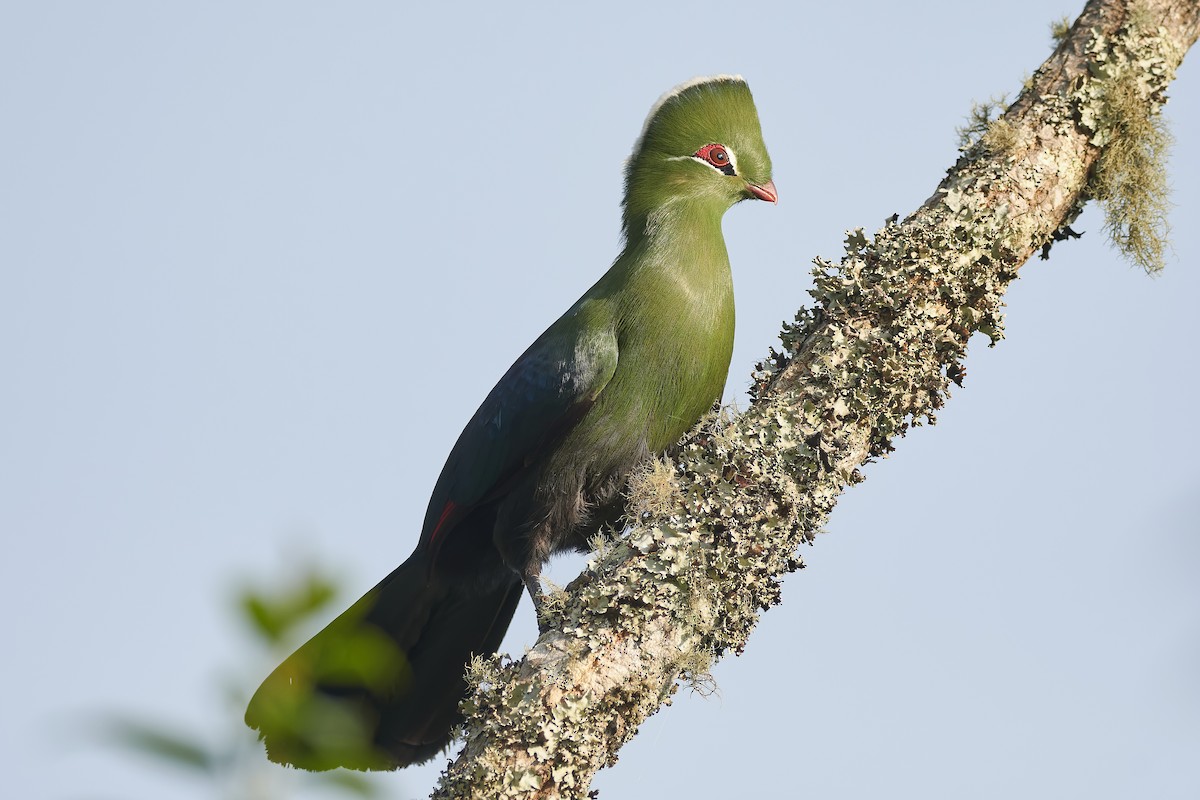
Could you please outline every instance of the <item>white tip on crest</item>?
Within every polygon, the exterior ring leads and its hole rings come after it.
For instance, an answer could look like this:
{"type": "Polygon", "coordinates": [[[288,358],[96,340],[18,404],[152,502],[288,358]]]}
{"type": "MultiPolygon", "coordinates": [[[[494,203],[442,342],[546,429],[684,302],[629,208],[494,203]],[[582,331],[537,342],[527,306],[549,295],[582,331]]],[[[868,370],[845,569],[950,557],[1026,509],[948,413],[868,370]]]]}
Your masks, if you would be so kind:
{"type": "Polygon", "coordinates": [[[650,122],[666,102],[672,98],[692,87],[703,84],[727,81],[734,81],[745,83],[744,79],[741,75],[725,74],[695,77],[678,85],[661,95],[651,108],[646,117],[643,126],[631,152],[634,156],[641,150],[650,122]]]}

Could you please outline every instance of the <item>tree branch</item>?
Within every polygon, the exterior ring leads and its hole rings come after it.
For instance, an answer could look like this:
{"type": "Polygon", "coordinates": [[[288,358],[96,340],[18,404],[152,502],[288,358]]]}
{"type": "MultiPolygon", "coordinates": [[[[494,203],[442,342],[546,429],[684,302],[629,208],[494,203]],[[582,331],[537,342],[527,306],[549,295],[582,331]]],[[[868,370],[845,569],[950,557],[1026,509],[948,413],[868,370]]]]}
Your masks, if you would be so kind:
{"type": "MultiPolygon", "coordinates": [[[[444,775],[434,798],[480,797],[585,798],[593,775],[677,689],[677,678],[703,674],[715,656],[742,649],[762,610],[779,602],[781,577],[804,565],[795,552],[812,541],[845,487],[863,480],[857,467],[887,453],[910,426],[933,422],[953,383],[961,383],[967,342],[975,332],[1002,338],[1002,295],[1022,264],[1075,218],[1088,199],[1121,204],[1161,167],[1152,138],[1168,83],[1200,30],[1200,3],[1177,0],[1092,0],[1012,106],[964,151],[932,196],[904,221],[890,223],[869,239],[860,230],[849,234],[841,262],[816,260],[813,310],[803,309],[781,335],[785,349],[758,366],[753,406],[741,416],[714,415],[682,443],[673,461],[658,461],[630,485],[629,518],[635,524],[616,541],[601,544],[585,572],[553,600],[560,605],[551,630],[517,663],[480,662],[473,666],[465,749],[444,775]]],[[[1113,238],[1137,260],[1131,230],[1152,238],[1162,232],[1136,209],[1113,238]]]]}

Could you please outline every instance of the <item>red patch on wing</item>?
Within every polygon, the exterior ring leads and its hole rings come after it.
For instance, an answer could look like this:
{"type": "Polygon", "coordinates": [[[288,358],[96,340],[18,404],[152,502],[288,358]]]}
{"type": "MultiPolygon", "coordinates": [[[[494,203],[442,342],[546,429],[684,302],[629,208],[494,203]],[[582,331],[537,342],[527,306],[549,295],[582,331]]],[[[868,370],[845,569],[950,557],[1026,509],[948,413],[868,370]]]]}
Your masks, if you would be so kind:
{"type": "Polygon", "coordinates": [[[444,507],[430,536],[430,545],[435,547],[445,525],[457,507],[453,501],[448,501],[444,507]]]}

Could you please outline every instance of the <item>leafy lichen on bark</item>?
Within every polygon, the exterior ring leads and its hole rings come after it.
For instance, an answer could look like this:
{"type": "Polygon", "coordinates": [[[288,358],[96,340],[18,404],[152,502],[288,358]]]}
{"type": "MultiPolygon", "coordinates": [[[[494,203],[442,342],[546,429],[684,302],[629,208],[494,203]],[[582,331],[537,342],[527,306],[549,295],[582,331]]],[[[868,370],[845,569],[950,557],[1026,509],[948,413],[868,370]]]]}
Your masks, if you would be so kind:
{"type": "Polygon", "coordinates": [[[966,148],[929,201],[902,222],[890,222],[869,238],[860,229],[849,233],[839,261],[817,259],[812,291],[815,309],[802,309],[782,333],[783,347],[757,367],[752,408],[736,418],[720,414],[707,419],[670,460],[654,463],[630,488],[630,529],[598,549],[584,574],[569,585],[547,632],[520,662],[481,661],[473,667],[465,750],[445,774],[435,797],[584,797],[595,770],[616,761],[618,751],[644,718],[669,701],[678,677],[703,671],[713,656],[742,649],[762,610],[779,602],[781,577],[803,565],[796,549],[812,541],[844,488],[862,480],[860,465],[886,455],[911,426],[934,422],[953,382],[961,385],[966,344],[977,331],[994,344],[1003,336],[1003,294],[1023,262],[1076,214],[1092,190],[1092,166],[1118,133],[1119,117],[1090,114],[1096,86],[1118,71],[1107,66],[1126,52],[1129,74],[1158,70],[1139,95],[1152,115],[1173,70],[1200,28],[1200,9],[1170,0],[1139,3],[1159,24],[1151,37],[1144,22],[1132,23],[1126,3],[1093,0],[1003,118],[1004,139],[983,137],[966,148]]]}

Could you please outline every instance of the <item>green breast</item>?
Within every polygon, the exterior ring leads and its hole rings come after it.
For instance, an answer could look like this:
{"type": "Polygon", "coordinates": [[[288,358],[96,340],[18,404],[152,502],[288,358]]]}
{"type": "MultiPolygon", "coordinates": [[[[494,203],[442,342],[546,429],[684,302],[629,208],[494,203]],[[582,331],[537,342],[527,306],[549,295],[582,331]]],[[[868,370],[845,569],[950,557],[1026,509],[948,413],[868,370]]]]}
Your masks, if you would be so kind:
{"type": "Polygon", "coordinates": [[[694,219],[674,218],[672,227],[660,226],[656,233],[629,245],[605,278],[593,288],[595,300],[615,328],[618,350],[617,370],[586,417],[564,444],[561,467],[597,475],[625,472],[647,455],[660,453],[686,433],[721,396],[726,381],[733,345],[735,320],[732,278],[718,215],[702,215],[694,219]],[[582,457],[591,463],[585,467],[578,461],[582,457]]]}

